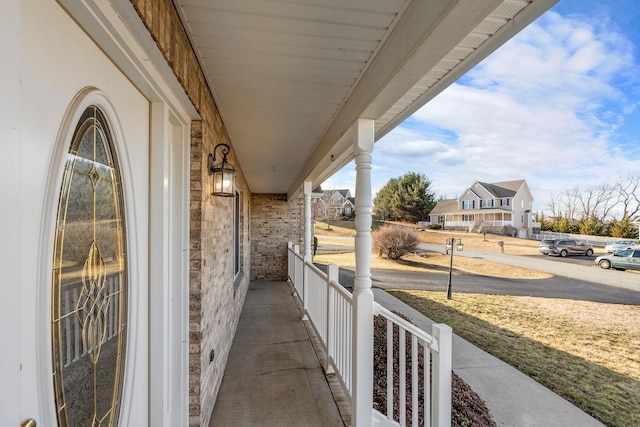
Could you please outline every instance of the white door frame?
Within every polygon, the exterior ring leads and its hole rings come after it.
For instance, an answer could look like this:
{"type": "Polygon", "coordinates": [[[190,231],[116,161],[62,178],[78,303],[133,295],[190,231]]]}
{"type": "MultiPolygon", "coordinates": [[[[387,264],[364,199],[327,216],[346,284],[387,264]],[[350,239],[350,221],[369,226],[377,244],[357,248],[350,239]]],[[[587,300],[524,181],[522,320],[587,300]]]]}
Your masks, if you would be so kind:
{"type": "Polygon", "coordinates": [[[188,424],[188,319],[189,313],[188,286],[189,186],[189,126],[179,121],[166,104],[152,103],[151,108],[151,121],[149,249],[150,264],[149,308],[150,312],[149,339],[150,358],[149,363],[149,402],[150,426],[179,426],[188,424]]]}

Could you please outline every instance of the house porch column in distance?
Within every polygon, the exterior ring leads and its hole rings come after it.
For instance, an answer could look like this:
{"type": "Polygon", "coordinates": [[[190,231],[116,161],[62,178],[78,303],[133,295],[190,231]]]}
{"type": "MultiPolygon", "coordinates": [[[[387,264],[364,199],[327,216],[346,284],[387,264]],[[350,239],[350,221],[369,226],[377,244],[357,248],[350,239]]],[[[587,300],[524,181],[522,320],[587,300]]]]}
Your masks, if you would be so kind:
{"type": "Polygon", "coordinates": [[[354,427],[372,426],[373,408],[373,305],[374,298],[371,288],[371,262],[372,240],[371,234],[372,216],[371,173],[372,154],[374,143],[374,120],[366,119],[358,119],[353,126],[356,173],[355,207],[356,211],[355,225],[356,231],[355,244],[356,266],[353,297],[353,304],[352,399],[352,422],[354,427]]]}
{"type": "Polygon", "coordinates": [[[312,256],[313,256],[311,239],[312,241],[312,220],[311,205],[312,181],[305,181],[303,185],[304,203],[304,262],[312,262],[312,256]]]}
{"type": "Polygon", "coordinates": [[[308,269],[306,264],[312,262],[311,243],[311,190],[311,182],[305,181],[303,184],[304,206],[304,248],[303,257],[304,261],[303,274],[303,295],[301,295],[303,304],[303,311],[302,320],[308,320],[308,306],[309,302],[308,287],[308,269]]]}

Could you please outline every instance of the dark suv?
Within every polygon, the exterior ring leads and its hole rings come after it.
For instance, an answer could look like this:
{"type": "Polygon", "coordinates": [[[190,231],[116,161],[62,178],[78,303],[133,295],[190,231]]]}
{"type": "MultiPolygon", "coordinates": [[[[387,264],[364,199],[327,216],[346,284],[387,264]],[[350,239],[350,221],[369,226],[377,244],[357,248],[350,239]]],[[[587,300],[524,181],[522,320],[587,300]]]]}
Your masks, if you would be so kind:
{"type": "Polygon", "coordinates": [[[582,242],[571,239],[553,239],[549,240],[542,240],[539,245],[538,251],[546,255],[555,255],[565,257],[568,255],[581,255],[592,256],[594,252],[593,247],[582,242]]]}

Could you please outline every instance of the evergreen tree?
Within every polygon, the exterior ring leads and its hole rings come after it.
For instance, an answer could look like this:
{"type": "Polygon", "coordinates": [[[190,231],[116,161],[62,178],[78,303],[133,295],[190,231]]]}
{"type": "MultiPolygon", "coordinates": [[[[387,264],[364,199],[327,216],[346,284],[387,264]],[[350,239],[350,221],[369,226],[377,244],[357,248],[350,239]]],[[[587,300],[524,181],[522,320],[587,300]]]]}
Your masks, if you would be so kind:
{"type": "Polygon", "coordinates": [[[547,219],[544,215],[544,213],[536,213],[535,221],[539,223],[540,223],[540,227],[541,231],[553,231],[553,221],[549,219],[547,219]]]}
{"type": "Polygon", "coordinates": [[[427,219],[429,213],[435,205],[435,193],[431,188],[431,182],[423,175],[414,172],[410,172],[399,178],[393,178],[379,191],[374,200],[373,212],[378,218],[399,221],[414,222],[427,219]]]}
{"type": "Polygon", "coordinates": [[[625,217],[621,220],[614,220],[610,223],[609,228],[609,232],[610,236],[614,237],[623,238],[631,238],[635,239],[638,238],[638,229],[631,222],[630,218],[625,217]]]}
{"type": "Polygon", "coordinates": [[[392,201],[393,197],[398,191],[398,178],[391,178],[388,182],[376,195],[373,201],[373,212],[376,217],[381,220],[394,220],[392,206],[392,201]]]}
{"type": "Polygon", "coordinates": [[[578,223],[578,228],[579,234],[596,236],[603,235],[604,226],[593,213],[592,215],[587,218],[581,219],[578,223]]]}
{"type": "Polygon", "coordinates": [[[575,231],[573,226],[571,222],[568,217],[564,216],[563,217],[557,218],[553,224],[553,231],[561,233],[571,233],[575,231]]]}

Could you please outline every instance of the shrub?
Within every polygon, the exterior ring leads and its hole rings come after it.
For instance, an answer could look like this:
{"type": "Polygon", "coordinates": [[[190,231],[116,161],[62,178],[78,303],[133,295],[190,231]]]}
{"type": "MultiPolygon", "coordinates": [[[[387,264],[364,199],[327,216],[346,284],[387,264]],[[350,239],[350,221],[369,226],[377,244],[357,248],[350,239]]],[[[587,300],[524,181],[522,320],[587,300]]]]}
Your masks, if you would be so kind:
{"type": "Polygon", "coordinates": [[[374,246],[379,249],[381,254],[385,253],[390,260],[397,260],[406,254],[416,250],[418,241],[415,231],[408,228],[393,226],[385,226],[382,227],[372,234],[372,238],[374,246]]]}
{"type": "Polygon", "coordinates": [[[433,230],[438,230],[442,229],[442,225],[437,223],[435,224],[431,224],[426,228],[433,230]]]}

